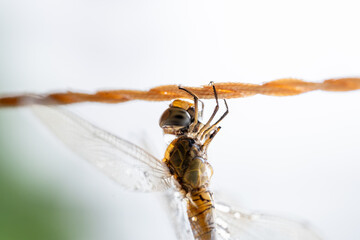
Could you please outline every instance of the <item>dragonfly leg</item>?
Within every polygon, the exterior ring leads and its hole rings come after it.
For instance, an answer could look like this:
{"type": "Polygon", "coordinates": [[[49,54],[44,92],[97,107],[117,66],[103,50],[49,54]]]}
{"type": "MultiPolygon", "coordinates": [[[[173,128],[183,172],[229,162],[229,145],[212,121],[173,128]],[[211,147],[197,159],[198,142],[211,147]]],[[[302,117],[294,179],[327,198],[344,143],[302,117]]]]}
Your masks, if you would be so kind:
{"type": "Polygon", "coordinates": [[[222,127],[217,127],[217,129],[209,135],[209,136],[205,141],[203,145],[201,146],[201,150],[204,152],[206,152],[209,145],[212,140],[220,130],[221,128],[222,127]]]}
{"type": "Polygon", "coordinates": [[[229,108],[228,107],[227,102],[224,98],[225,107],[226,105],[226,110],[224,114],[219,118],[219,120],[214,123],[214,124],[204,131],[201,137],[201,139],[202,139],[217,127],[217,126],[226,116],[229,112],[229,108]]]}
{"type": "MultiPolygon", "coordinates": [[[[191,95],[192,97],[193,95],[194,101],[194,109],[195,107],[194,119],[193,123],[189,126],[189,132],[192,132],[195,126],[197,125],[198,121],[199,113],[198,106],[199,98],[192,92],[187,89],[180,86],[178,86],[179,89],[184,91],[191,95]]],[[[204,106],[203,104],[202,102],[202,106],[204,106]]]]}
{"type": "Polygon", "coordinates": [[[215,86],[213,82],[210,82],[210,86],[211,85],[213,89],[214,95],[216,101],[216,105],[213,112],[211,116],[205,125],[201,128],[197,134],[197,138],[199,136],[202,136],[204,131],[208,128],[211,122],[215,116],[219,108],[219,105],[217,93],[215,86]]]}

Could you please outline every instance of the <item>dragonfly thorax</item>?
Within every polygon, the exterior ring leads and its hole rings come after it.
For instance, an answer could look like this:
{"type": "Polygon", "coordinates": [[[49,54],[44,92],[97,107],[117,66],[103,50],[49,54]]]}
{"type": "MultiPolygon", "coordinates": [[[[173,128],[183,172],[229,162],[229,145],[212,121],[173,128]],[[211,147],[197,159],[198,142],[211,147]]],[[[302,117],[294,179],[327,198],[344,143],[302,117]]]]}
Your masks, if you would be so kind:
{"type": "Polygon", "coordinates": [[[192,191],[208,185],[212,176],[213,171],[211,165],[207,162],[206,158],[206,154],[202,151],[200,146],[193,138],[185,137],[180,137],[172,141],[172,142],[168,147],[165,154],[164,161],[167,165],[171,173],[180,185],[187,193],[192,191]]]}

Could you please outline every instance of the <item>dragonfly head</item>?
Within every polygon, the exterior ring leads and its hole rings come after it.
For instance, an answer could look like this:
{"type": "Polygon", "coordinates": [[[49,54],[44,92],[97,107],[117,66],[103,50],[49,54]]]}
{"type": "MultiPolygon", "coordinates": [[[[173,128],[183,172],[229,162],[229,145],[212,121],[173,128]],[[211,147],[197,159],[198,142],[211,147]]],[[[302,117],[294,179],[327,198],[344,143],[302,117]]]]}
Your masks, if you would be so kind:
{"type": "Polygon", "coordinates": [[[194,108],[193,104],[189,102],[184,100],[176,99],[170,104],[168,109],[165,110],[160,119],[159,124],[163,130],[165,134],[170,134],[177,135],[186,131],[186,130],[192,122],[194,118],[194,108]]]}

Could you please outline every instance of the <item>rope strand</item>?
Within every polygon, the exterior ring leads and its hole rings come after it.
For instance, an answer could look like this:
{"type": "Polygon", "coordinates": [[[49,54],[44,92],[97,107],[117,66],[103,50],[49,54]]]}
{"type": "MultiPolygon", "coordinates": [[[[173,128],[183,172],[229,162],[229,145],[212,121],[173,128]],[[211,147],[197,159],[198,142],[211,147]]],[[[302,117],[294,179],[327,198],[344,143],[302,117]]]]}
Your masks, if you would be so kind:
{"type": "MultiPolygon", "coordinates": [[[[156,101],[166,101],[178,98],[189,98],[190,96],[183,91],[179,90],[177,85],[166,85],[153,88],[147,91],[131,90],[119,90],[99,91],[93,94],[74,92],[53,93],[41,95],[31,94],[26,94],[4,97],[0,97],[0,107],[9,107],[22,106],[34,104],[41,104],[46,105],[61,104],[63,105],[84,102],[118,103],[135,100],[156,101]]],[[[272,96],[290,96],[316,90],[329,91],[350,91],[360,89],[360,78],[351,78],[329,79],[319,83],[301,81],[303,80],[290,78],[288,79],[281,79],[261,84],[231,83],[215,83],[219,99],[241,98],[260,94],[272,96]]],[[[194,93],[201,99],[209,99],[213,98],[213,92],[211,86],[206,85],[201,87],[185,87],[194,93]]]]}

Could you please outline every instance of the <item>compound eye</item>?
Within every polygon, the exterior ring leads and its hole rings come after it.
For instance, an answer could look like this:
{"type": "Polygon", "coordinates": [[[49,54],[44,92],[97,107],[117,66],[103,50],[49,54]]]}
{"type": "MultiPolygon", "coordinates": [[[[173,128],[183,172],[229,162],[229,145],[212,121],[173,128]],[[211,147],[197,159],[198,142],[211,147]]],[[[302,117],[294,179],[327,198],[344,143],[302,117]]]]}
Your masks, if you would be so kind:
{"type": "Polygon", "coordinates": [[[189,113],[185,110],[181,108],[174,107],[170,107],[163,113],[160,119],[159,124],[161,128],[169,128],[180,129],[189,126],[191,122],[191,117],[189,113]]]}

